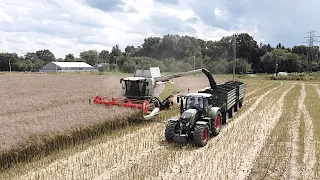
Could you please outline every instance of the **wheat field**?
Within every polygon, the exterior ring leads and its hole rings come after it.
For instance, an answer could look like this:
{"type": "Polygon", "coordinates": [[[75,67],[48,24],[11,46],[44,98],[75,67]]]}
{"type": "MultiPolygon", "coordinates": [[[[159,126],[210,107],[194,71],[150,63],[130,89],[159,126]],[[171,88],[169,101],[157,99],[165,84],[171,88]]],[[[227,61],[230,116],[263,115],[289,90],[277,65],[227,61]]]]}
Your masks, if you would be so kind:
{"type": "MultiPolygon", "coordinates": [[[[318,121],[320,100],[320,86],[315,83],[296,81],[277,81],[244,79],[247,85],[247,92],[244,105],[227,125],[223,126],[219,135],[210,139],[206,147],[200,148],[190,144],[167,143],[164,138],[165,123],[167,119],[173,116],[177,116],[177,107],[170,111],[163,111],[155,121],[129,126],[72,147],[67,148],[41,158],[4,171],[0,174],[0,178],[21,179],[319,179],[320,163],[320,125],[318,121]]],[[[39,132],[34,124],[37,118],[32,119],[32,116],[42,117],[44,127],[56,120],[55,126],[66,123],[68,125],[55,129],[44,129],[45,133],[52,134],[59,129],[65,133],[80,125],[88,125],[104,120],[111,120],[120,114],[130,116],[133,112],[121,108],[122,113],[112,114],[118,110],[113,109],[108,113],[104,110],[100,115],[96,115],[103,107],[93,107],[80,104],[86,101],[89,96],[107,92],[114,95],[119,95],[116,88],[110,90],[107,82],[118,81],[118,76],[62,76],[41,75],[32,80],[21,75],[13,78],[17,78],[17,83],[24,78],[36,84],[42,82],[49,92],[50,88],[48,81],[54,82],[66,78],[71,82],[65,82],[63,86],[56,82],[55,86],[65,90],[54,92],[61,93],[61,97],[78,97],[79,101],[68,103],[62,100],[55,105],[36,102],[31,109],[25,101],[25,107],[19,107],[12,104],[6,104],[10,108],[5,112],[1,112],[5,118],[1,119],[0,123],[12,124],[11,136],[25,136],[20,132],[14,133],[14,124],[18,127],[22,126],[22,120],[31,122],[32,131],[39,132]],[[59,119],[60,114],[67,113],[67,109],[75,113],[64,121],[59,119]],[[90,81],[92,85],[83,85],[85,81],[90,81]],[[105,84],[96,82],[105,80],[105,84]],[[10,117],[16,119],[16,121],[10,121],[10,117]],[[59,114],[59,116],[54,118],[54,114],[59,114]],[[45,108],[41,109],[42,104],[45,108]],[[49,117],[53,118],[47,121],[49,117]]],[[[185,94],[187,88],[196,90],[208,86],[207,79],[203,77],[183,77],[183,81],[177,81],[177,88],[185,94]],[[190,87],[185,87],[185,81],[189,82],[190,87]]],[[[28,97],[27,93],[17,90],[21,100],[28,97]]],[[[47,99],[55,99],[53,94],[49,95],[40,95],[47,99]]],[[[13,140],[7,142],[7,150],[11,147],[13,140]]],[[[0,140],[7,139],[2,137],[10,137],[2,134],[0,140]]],[[[36,91],[34,87],[29,87],[31,91],[36,91]]],[[[20,140],[18,144],[24,143],[22,138],[20,140]]],[[[32,95],[40,94],[40,90],[32,95]]],[[[220,82],[226,80],[221,77],[220,82]]],[[[20,87],[27,87],[26,83],[20,87]]],[[[8,98],[1,95],[2,99],[8,98]]]]}

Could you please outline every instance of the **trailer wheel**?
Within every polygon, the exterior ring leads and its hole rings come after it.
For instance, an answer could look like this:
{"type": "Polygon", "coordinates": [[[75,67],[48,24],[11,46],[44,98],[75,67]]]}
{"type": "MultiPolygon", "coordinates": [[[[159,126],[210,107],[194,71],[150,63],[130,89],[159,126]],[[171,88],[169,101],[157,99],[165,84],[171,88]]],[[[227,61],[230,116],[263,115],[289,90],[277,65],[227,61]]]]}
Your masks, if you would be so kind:
{"type": "Polygon", "coordinates": [[[176,128],[177,126],[177,122],[171,122],[166,126],[165,133],[165,137],[168,142],[170,142],[174,141],[174,137],[176,128]]]}
{"type": "Polygon", "coordinates": [[[236,102],[235,107],[234,111],[235,110],[236,113],[239,109],[239,102],[236,102]]]}
{"type": "Polygon", "coordinates": [[[218,111],[216,116],[215,119],[212,119],[212,132],[214,136],[217,136],[220,132],[222,121],[222,115],[220,111],[218,111]]]}
{"type": "Polygon", "coordinates": [[[244,99],[242,98],[239,103],[239,107],[240,109],[243,105],[243,103],[244,99]]]}
{"type": "Polygon", "coordinates": [[[196,125],[194,129],[193,138],[194,143],[199,146],[203,147],[207,144],[209,137],[209,129],[208,125],[196,125]]]}
{"type": "Polygon", "coordinates": [[[229,109],[227,113],[228,113],[230,118],[232,118],[234,114],[235,110],[234,109],[236,108],[232,107],[233,108],[229,109]]]}
{"type": "Polygon", "coordinates": [[[222,123],[224,124],[228,124],[230,117],[229,119],[229,114],[226,112],[223,113],[223,118],[222,123]]]}

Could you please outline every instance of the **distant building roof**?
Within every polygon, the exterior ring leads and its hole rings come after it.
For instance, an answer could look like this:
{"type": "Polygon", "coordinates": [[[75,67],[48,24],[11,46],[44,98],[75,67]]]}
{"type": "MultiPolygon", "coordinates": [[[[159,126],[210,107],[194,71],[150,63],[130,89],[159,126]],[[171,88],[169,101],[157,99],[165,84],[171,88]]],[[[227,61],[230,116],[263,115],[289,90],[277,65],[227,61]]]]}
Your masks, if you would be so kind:
{"type": "Polygon", "coordinates": [[[69,68],[92,68],[92,66],[84,62],[51,62],[54,64],[58,66],[64,68],[62,67],[69,68]]]}

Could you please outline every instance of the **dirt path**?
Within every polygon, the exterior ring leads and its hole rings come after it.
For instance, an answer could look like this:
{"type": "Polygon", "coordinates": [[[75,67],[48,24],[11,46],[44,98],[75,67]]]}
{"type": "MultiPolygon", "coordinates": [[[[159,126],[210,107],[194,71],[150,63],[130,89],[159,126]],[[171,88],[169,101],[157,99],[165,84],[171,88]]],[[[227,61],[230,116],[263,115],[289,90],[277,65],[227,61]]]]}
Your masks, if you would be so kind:
{"type": "Polygon", "coordinates": [[[306,95],[305,86],[303,83],[302,86],[301,95],[302,103],[299,104],[299,108],[302,113],[304,118],[305,128],[305,133],[304,142],[305,148],[304,146],[303,164],[302,171],[303,179],[314,179],[315,172],[316,156],[316,146],[315,142],[316,142],[314,135],[314,129],[312,120],[310,115],[308,111],[305,106],[305,101],[306,95]]]}
{"type": "MultiPolygon", "coordinates": [[[[259,151],[258,146],[262,146],[265,137],[274,124],[277,120],[282,104],[283,98],[288,91],[290,86],[283,87],[283,84],[269,90],[254,101],[251,106],[248,105],[244,113],[237,117],[232,122],[222,129],[221,134],[217,137],[213,138],[205,148],[196,148],[191,146],[179,147],[163,142],[163,138],[165,123],[152,123],[144,128],[134,132],[129,132],[112,140],[93,146],[82,152],[74,154],[66,158],[58,160],[41,169],[34,169],[19,179],[90,179],[94,178],[101,179],[138,178],[150,176],[151,177],[168,177],[166,169],[163,173],[163,168],[168,167],[170,174],[177,172],[186,172],[190,171],[189,166],[183,168],[175,163],[181,164],[196,163],[196,170],[201,170],[202,163],[209,159],[205,157],[215,157],[210,161],[208,169],[219,169],[215,160],[220,159],[224,164],[224,170],[232,169],[234,177],[247,174],[254,158],[250,158],[251,155],[259,151]],[[216,147],[226,148],[228,151],[217,151],[216,147]],[[245,172],[237,172],[238,168],[242,168],[245,172]],[[271,116],[271,111],[277,112],[271,116]],[[263,134],[258,136],[254,137],[255,134],[263,134]],[[242,156],[241,151],[246,153],[242,156]],[[210,152],[209,156],[204,154],[210,152]],[[229,159],[224,159],[228,155],[229,159]],[[270,117],[272,120],[268,123],[270,117]],[[245,159],[249,159],[242,163],[245,159]]],[[[202,172],[203,177],[225,177],[226,175],[216,171],[212,175],[212,172],[207,170],[202,172]]]]}

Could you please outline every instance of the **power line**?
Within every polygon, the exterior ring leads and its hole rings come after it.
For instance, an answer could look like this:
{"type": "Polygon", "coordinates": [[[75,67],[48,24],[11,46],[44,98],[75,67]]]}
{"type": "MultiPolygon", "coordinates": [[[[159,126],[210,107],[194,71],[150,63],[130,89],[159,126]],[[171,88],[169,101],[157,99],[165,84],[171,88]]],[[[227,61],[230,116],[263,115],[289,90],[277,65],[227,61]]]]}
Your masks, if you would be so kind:
{"type": "Polygon", "coordinates": [[[316,42],[320,42],[315,38],[320,37],[314,34],[318,31],[312,30],[311,29],[308,33],[308,36],[304,37],[305,38],[308,40],[302,43],[308,43],[309,46],[308,55],[309,53],[308,58],[308,71],[312,72],[312,63],[314,59],[314,43],[316,42]]]}

